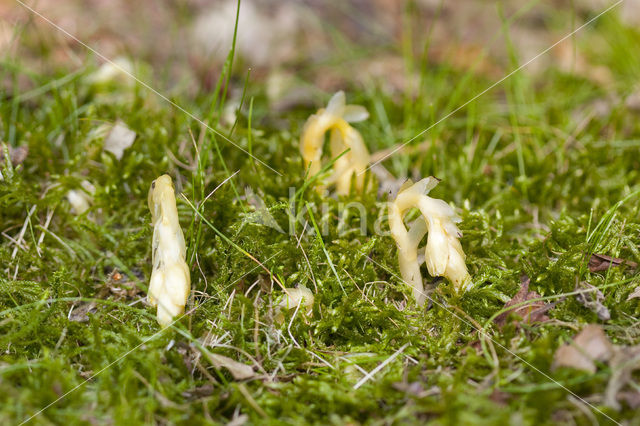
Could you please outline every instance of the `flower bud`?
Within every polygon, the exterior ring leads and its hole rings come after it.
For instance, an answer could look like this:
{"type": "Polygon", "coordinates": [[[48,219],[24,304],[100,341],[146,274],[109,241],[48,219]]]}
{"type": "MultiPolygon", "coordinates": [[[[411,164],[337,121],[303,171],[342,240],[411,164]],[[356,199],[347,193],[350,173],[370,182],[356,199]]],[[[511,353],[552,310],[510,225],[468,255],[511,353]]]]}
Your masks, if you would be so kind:
{"type": "Polygon", "coordinates": [[[153,181],[149,193],[148,202],[152,217],[152,224],[154,228],[152,244],[152,262],[153,268],[148,291],[148,300],[151,305],[157,307],[157,320],[163,327],[169,325],[175,318],[183,313],[190,291],[190,274],[185,261],[186,249],[183,233],[179,223],[173,184],[169,175],[163,175],[153,181]]]}

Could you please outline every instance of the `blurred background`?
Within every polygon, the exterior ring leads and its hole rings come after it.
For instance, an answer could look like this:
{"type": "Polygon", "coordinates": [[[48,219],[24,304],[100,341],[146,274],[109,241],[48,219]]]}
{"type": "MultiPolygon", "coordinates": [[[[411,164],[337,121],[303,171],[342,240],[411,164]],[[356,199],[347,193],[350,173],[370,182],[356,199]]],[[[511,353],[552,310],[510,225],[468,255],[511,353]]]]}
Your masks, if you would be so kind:
{"type": "MultiPolygon", "coordinates": [[[[267,83],[266,90],[272,108],[280,110],[311,102],[315,90],[331,92],[349,85],[364,86],[374,83],[389,93],[411,93],[422,68],[444,63],[463,72],[472,71],[495,81],[519,64],[524,63],[614,3],[608,0],[495,1],[483,0],[349,0],[345,1],[295,0],[243,0],[241,4],[234,69],[240,82],[250,67],[251,81],[267,83]]],[[[28,2],[31,7],[106,57],[130,63],[138,75],[153,79],[155,88],[163,92],[196,93],[213,89],[232,44],[238,0],[196,0],[180,2],[157,0],[38,0],[28,2]]],[[[18,58],[34,72],[43,73],[82,68],[90,64],[99,66],[104,61],[14,0],[0,0],[0,51],[7,57],[18,58]]],[[[587,28],[526,66],[526,73],[539,74],[550,66],[579,75],[601,85],[613,85],[617,77],[612,75],[606,64],[615,35],[609,39],[587,28]]],[[[624,25],[633,28],[640,27],[640,0],[626,0],[609,13],[624,25]]],[[[18,83],[18,91],[28,90],[32,80],[25,76],[17,81],[3,82],[5,86],[18,83]]],[[[607,25],[605,19],[597,25],[607,25]]]]}

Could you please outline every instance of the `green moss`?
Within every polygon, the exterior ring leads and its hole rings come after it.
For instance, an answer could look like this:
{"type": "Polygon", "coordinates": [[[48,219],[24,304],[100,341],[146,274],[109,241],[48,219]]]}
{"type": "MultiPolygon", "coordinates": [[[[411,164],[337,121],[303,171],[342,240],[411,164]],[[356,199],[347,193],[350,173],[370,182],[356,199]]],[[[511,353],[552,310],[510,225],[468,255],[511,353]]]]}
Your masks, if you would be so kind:
{"type": "MultiPolygon", "coordinates": [[[[601,288],[611,315],[606,332],[617,344],[640,344],[637,325],[640,303],[626,298],[640,283],[636,270],[622,267],[592,274],[586,267],[585,255],[595,252],[640,262],[639,195],[620,202],[639,188],[638,117],[620,104],[593,118],[576,134],[576,120],[606,93],[588,80],[551,69],[538,78],[520,77],[482,97],[423,136],[432,142],[424,150],[396,155],[383,164],[396,176],[435,175],[443,180],[432,194],[456,204],[462,215],[463,244],[475,288],[459,297],[447,282],[438,280],[430,309],[418,309],[398,276],[395,244],[389,236],[375,235],[375,220],[385,209],[375,190],[340,198],[323,197],[309,187],[290,197],[289,188],[302,189],[306,176],[296,141],[309,109],[287,112],[288,124],[269,110],[263,84],[246,88],[253,107],[242,107],[232,140],[282,174],[278,175],[168,105],[151,98],[143,88],[87,87],[83,78],[89,69],[74,74],[30,75],[30,84],[48,89],[22,100],[17,92],[0,94],[0,138],[12,146],[29,145],[29,155],[18,168],[3,163],[0,184],[0,270],[0,423],[17,423],[46,408],[33,423],[223,423],[245,414],[253,424],[352,423],[464,424],[545,423],[568,417],[581,424],[590,421],[567,393],[598,401],[611,373],[604,367],[595,376],[571,370],[550,370],[555,349],[574,335],[573,328],[600,320],[569,294],[581,280],[601,288]],[[193,288],[187,316],[165,331],[158,329],[153,310],[143,303],[150,272],[150,230],[146,196],[151,179],[168,172],[176,180],[180,216],[186,235],[193,288]],[[531,289],[557,303],[548,315],[556,322],[496,328],[490,320],[519,289],[522,274],[531,277],[531,289]],[[273,322],[274,303],[281,291],[276,279],[288,287],[303,285],[317,293],[311,317],[287,311],[283,325],[273,322]],[[120,160],[102,150],[96,127],[122,118],[138,137],[120,160]],[[216,370],[205,355],[209,350],[257,367],[255,379],[238,383],[227,369],[216,370]],[[86,179],[97,187],[89,213],[74,217],[64,196],[86,179]],[[245,195],[247,186],[264,201],[265,209],[284,233],[259,223],[260,216],[245,195]],[[345,203],[359,201],[369,217],[365,225],[356,213],[342,215],[345,203]],[[401,348],[405,349],[355,390],[357,382],[401,348]],[[478,323],[492,337],[493,348],[479,344],[478,323]],[[289,235],[290,223],[300,212],[294,235],[289,235]],[[196,152],[189,131],[200,143],[196,152]],[[12,242],[25,227],[20,244],[12,242]]],[[[425,67],[419,92],[399,101],[376,87],[353,86],[348,96],[372,111],[370,120],[356,125],[373,151],[411,137],[491,83],[482,75],[462,74],[445,65],[425,67]]],[[[640,35],[607,18],[593,33],[612,40],[607,55],[585,49],[619,77],[616,89],[621,96],[630,92],[639,70],[629,51],[640,35]]],[[[181,96],[178,103],[199,117],[217,109],[210,93],[191,98],[181,96]]],[[[634,411],[625,405],[620,413],[597,406],[618,421],[634,419],[634,411]]],[[[14,77],[23,69],[16,63],[3,72],[14,77]]],[[[232,129],[215,127],[225,135],[232,129]]]]}

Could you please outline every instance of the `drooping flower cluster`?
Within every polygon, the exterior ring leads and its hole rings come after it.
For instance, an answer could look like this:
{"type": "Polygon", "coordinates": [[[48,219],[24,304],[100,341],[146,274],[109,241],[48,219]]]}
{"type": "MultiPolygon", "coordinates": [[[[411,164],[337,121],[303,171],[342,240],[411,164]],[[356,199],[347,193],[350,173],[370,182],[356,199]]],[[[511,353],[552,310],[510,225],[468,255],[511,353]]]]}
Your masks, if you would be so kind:
{"type": "MultiPolygon", "coordinates": [[[[349,193],[352,177],[355,173],[355,186],[358,191],[362,191],[364,184],[365,172],[370,161],[370,155],[359,132],[348,124],[352,122],[358,122],[368,118],[368,113],[364,107],[353,105],[345,105],[345,92],[339,91],[331,99],[325,109],[321,109],[310,117],[305,124],[301,138],[300,149],[310,177],[314,176],[322,170],[322,157],[325,134],[330,130],[330,142],[331,158],[335,160],[333,167],[333,174],[327,183],[335,185],[338,194],[345,195],[349,193]]],[[[323,190],[320,185],[319,190],[323,190]]]]}
{"type": "Polygon", "coordinates": [[[179,223],[173,184],[171,178],[167,175],[163,175],[152,182],[148,197],[148,203],[152,216],[153,233],[152,248],[152,260],[153,268],[148,291],[148,301],[153,306],[157,306],[157,319],[160,325],[165,326],[169,325],[175,317],[183,313],[190,291],[190,274],[185,261],[186,247],[183,233],[179,223]]]}
{"type": "Polygon", "coordinates": [[[427,195],[440,181],[433,177],[428,177],[414,184],[410,181],[405,184],[389,207],[389,220],[391,233],[398,247],[398,258],[400,270],[403,279],[412,286],[414,297],[418,303],[422,305],[426,298],[418,258],[418,246],[424,235],[428,233],[427,243],[425,249],[425,261],[429,273],[433,276],[443,276],[449,279],[458,291],[466,291],[472,283],[465,262],[465,255],[459,241],[461,233],[456,225],[461,220],[455,213],[451,206],[442,200],[432,198],[427,195]],[[407,228],[404,223],[404,216],[412,208],[418,208],[422,215],[407,228]]]}

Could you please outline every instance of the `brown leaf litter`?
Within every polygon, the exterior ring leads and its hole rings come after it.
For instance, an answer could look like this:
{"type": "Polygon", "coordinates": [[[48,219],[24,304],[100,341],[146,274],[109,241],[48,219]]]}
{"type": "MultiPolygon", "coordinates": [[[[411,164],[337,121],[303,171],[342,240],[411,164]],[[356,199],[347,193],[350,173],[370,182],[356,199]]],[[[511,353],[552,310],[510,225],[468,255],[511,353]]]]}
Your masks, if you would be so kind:
{"type": "Polygon", "coordinates": [[[613,354],[613,346],[601,327],[594,324],[586,326],[574,339],[572,344],[566,344],[558,349],[554,356],[553,368],[564,367],[570,367],[586,371],[592,373],[596,373],[596,361],[606,361],[610,359],[613,354]]]}
{"type": "Polygon", "coordinates": [[[612,267],[627,266],[635,269],[638,267],[637,263],[627,260],[619,258],[615,258],[610,256],[599,254],[594,253],[591,256],[588,264],[590,272],[596,272],[605,271],[612,267]]]}
{"type": "Polygon", "coordinates": [[[558,348],[554,356],[552,368],[567,367],[585,371],[594,375],[598,369],[597,363],[608,363],[611,373],[604,395],[604,404],[617,410],[621,409],[621,401],[625,402],[630,408],[636,408],[640,406],[640,394],[635,387],[629,386],[633,381],[632,373],[640,367],[640,345],[632,346],[613,345],[600,325],[589,324],[574,337],[573,341],[558,348]]]}
{"type": "Polygon", "coordinates": [[[223,368],[229,371],[235,380],[244,380],[253,378],[257,375],[251,366],[234,360],[228,357],[222,355],[209,352],[204,352],[207,358],[215,368],[219,370],[223,368]]]}
{"type": "Polygon", "coordinates": [[[548,322],[549,318],[546,314],[549,310],[555,307],[555,303],[546,303],[543,301],[535,301],[521,305],[526,302],[541,298],[541,295],[534,291],[529,291],[530,278],[524,275],[521,280],[521,286],[519,291],[505,304],[504,309],[511,308],[496,317],[494,321],[501,328],[508,323],[509,317],[514,314],[520,317],[520,320],[515,322],[518,326],[522,323],[530,324],[548,322]]]}
{"type": "Polygon", "coordinates": [[[637,286],[634,291],[630,294],[629,295],[626,300],[628,301],[635,298],[640,298],[640,286],[637,286]]]}
{"type": "MultiPolygon", "coordinates": [[[[10,146],[7,147],[9,153],[9,157],[11,162],[14,167],[24,162],[27,158],[29,149],[27,145],[21,145],[16,147],[10,146]]],[[[0,163],[4,163],[4,155],[5,157],[4,149],[0,147],[0,163]]]]}
{"type": "MultiPolygon", "coordinates": [[[[211,352],[207,347],[217,347],[214,343],[215,337],[210,330],[206,335],[199,339],[201,345],[190,344],[183,353],[183,357],[190,370],[193,370],[192,366],[199,369],[212,383],[217,381],[207,370],[201,361],[203,357],[217,370],[226,370],[230,373],[234,380],[239,381],[257,378],[259,377],[253,366],[235,360],[229,357],[219,354],[211,352]]],[[[264,374],[267,374],[257,362],[253,360],[256,367],[264,374]]]]}
{"type": "Polygon", "coordinates": [[[610,313],[608,309],[604,304],[604,294],[596,287],[586,282],[579,282],[576,286],[575,290],[586,290],[576,295],[576,298],[579,303],[597,314],[598,318],[602,321],[608,321],[610,318],[610,313]]]}
{"type": "MultiPolygon", "coordinates": [[[[109,275],[107,279],[101,286],[99,290],[94,297],[96,299],[106,299],[113,295],[113,301],[119,301],[132,300],[140,296],[140,290],[133,281],[128,280],[127,276],[114,269],[109,275]]],[[[98,303],[94,301],[89,302],[80,302],[72,307],[68,315],[68,319],[75,322],[85,322],[89,320],[88,314],[97,312],[98,303]]]]}

